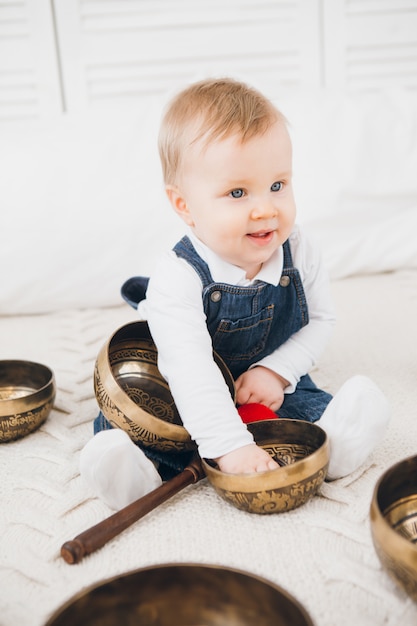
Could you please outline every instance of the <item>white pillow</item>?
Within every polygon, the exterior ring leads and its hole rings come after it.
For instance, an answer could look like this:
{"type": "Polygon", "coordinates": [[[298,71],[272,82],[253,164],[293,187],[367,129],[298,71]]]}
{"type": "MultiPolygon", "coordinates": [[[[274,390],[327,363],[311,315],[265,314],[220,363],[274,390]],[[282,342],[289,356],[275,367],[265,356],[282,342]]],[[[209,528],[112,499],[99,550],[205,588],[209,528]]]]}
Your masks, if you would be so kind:
{"type": "MultiPolygon", "coordinates": [[[[161,112],[167,98],[161,97],[126,108],[57,118],[46,123],[3,126],[0,130],[0,189],[3,239],[0,251],[1,282],[0,314],[38,313],[73,308],[112,306],[121,302],[120,286],[131,275],[148,275],[161,252],[171,247],[183,235],[182,223],[173,213],[164,195],[156,142],[161,112]]],[[[417,200],[417,94],[397,90],[388,93],[350,95],[320,91],[281,91],[275,94],[259,85],[277,103],[289,120],[294,146],[294,182],[299,218],[318,240],[332,275],[338,277],[364,272],[377,272],[417,266],[414,240],[417,200]]]]}
{"type": "Polygon", "coordinates": [[[181,233],[179,221],[169,207],[164,193],[156,145],[156,131],[159,121],[159,110],[152,107],[145,111],[116,116],[110,113],[59,118],[48,124],[2,132],[0,143],[0,195],[2,199],[2,227],[4,235],[0,253],[2,272],[0,296],[0,312],[4,314],[47,312],[71,307],[110,306],[121,303],[120,288],[123,281],[135,274],[149,274],[158,254],[175,243],[181,233]]]}
{"type": "Polygon", "coordinates": [[[352,211],[335,217],[327,217],[310,222],[306,224],[306,229],[315,240],[320,247],[331,278],[338,279],[354,275],[392,271],[407,268],[417,268],[417,245],[413,233],[417,232],[417,203],[408,209],[391,211],[391,215],[384,212],[384,208],[362,211],[358,202],[356,213],[352,211]]]}
{"type": "Polygon", "coordinates": [[[407,267],[417,267],[417,247],[414,234],[417,223],[417,93],[404,90],[391,90],[386,92],[358,94],[347,94],[321,91],[278,95],[273,99],[289,119],[294,151],[294,184],[299,220],[306,225],[321,247],[332,278],[340,278],[354,274],[390,271],[407,267]]]}

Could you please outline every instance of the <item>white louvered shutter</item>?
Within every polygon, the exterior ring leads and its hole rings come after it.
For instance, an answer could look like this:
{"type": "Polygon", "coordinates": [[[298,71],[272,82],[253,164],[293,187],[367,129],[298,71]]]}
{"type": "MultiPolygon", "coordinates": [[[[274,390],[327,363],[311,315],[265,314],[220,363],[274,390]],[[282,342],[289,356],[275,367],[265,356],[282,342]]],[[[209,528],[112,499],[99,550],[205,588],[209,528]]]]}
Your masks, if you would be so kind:
{"type": "Polygon", "coordinates": [[[65,87],[65,95],[68,111],[80,110],[86,107],[144,98],[210,74],[217,76],[232,75],[250,82],[275,85],[315,85],[320,81],[319,44],[319,0],[264,0],[260,3],[246,0],[92,0],[55,0],[57,28],[65,87]]]}
{"type": "Polygon", "coordinates": [[[4,122],[9,120],[34,119],[57,113],[62,109],[59,77],[52,16],[49,0],[0,0],[0,121],[4,122]]]}
{"type": "Polygon", "coordinates": [[[371,91],[393,87],[417,89],[417,0],[324,0],[324,53],[326,86],[357,91],[371,91]]]}

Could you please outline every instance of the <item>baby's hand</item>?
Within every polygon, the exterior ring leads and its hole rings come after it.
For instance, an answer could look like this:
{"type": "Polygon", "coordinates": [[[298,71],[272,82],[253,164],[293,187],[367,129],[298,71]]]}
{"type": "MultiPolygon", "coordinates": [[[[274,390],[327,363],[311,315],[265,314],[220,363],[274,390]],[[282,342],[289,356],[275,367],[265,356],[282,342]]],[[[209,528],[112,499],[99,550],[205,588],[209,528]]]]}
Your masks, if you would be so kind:
{"type": "Polygon", "coordinates": [[[236,399],[237,404],[242,405],[250,403],[259,403],[266,406],[275,412],[279,410],[284,400],[284,389],[288,386],[289,382],[273,371],[263,366],[257,366],[246,371],[238,377],[235,383],[236,399]]]}
{"type": "Polygon", "coordinates": [[[275,469],[279,466],[265,450],[253,443],[246,445],[215,459],[220,470],[227,473],[235,474],[244,473],[263,472],[275,469]]]}

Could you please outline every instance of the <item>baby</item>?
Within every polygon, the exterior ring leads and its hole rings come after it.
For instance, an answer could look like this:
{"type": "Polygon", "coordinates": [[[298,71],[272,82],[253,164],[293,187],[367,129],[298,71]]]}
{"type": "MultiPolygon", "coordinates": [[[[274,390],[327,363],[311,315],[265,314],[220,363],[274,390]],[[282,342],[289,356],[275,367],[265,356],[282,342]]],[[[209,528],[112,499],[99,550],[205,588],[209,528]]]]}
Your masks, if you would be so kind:
{"type": "MultiPolygon", "coordinates": [[[[337,479],[358,469],[382,438],[390,415],[386,398],[371,380],[359,375],[348,380],[334,397],[317,387],[308,374],[322,352],[332,332],[335,320],[328,279],[319,254],[298,225],[292,183],[292,147],[285,117],[266,97],[246,85],[228,78],[195,83],[174,97],[163,117],[158,142],[167,196],[175,212],[184,222],[188,233],[161,259],[148,284],[141,279],[132,279],[141,318],[147,320],[158,351],[158,367],[168,383],[185,427],[197,445],[200,456],[215,460],[221,471],[232,473],[264,472],[277,466],[267,452],[257,446],[239,415],[237,406],[261,402],[282,417],[317,422],[327,433],[330,445],[329,480],[337,479]],[[213,357],[213,349],[223,358],[235,380],[237,407],[213,357]]],[[[122,507],[160,484],[164,457],[136,446],[124,431],[112,428],[101,413],[96,421],[96,435],[85,447],[81,456],[81,472],[93,490],[113,508],[122,507]]]]}

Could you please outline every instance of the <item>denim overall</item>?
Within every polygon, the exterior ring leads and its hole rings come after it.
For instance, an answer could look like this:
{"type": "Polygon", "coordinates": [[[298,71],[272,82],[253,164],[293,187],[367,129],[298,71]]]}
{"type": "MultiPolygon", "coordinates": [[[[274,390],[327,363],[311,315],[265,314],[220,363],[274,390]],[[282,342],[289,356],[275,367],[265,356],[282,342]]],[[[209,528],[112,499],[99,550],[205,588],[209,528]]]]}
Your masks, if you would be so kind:
{"type": "MultiPolygon", "coordinates": [[[[207,264],[197,253],[188,237],[184,237],[174,248],[175,253],[192,265],[202,281],[203,287],[202,295],[208,330],[212,338],[213,349],[222,357],[235,380],[253,364],[270,354],[309,322],[307,303],[299,272],[293,265],[289,241],[283,243],[284,265],[278,286],[259,281],[250,286],[235,286],[224,283],[214,283],[207,264]]],[[[283,403],[277,413],[280,417],[297,419],[314,422],[320,418],[332,396],[316,387],[307,373],[301,377],[293,394],[285,394],[283,403]]],[[[142,448],[148,457],[159,463],[158,470],[164,480],[184,469],[190,459],[190,453],[180,455],[154,452],[148,448],[142,448]]],[[[122,287],[122,294],[125,300],[135,308],[145,296],[148,279],[144,277],[132,277],[122,287]]],[[[101,411],[94,422],[94,433],[111,427],[101,411]]]]}
{"type": "MultiPolygon", "coordinates": [[[[174,248],[177,255],[190,263],[198,274],[203,284],[202,294],[208,329],[212,338],[213,349],[222,357],[235,379],[252,365],[271,353],[309,322],[307,303],[299,272],[293,265],[290,247],[288,239],[283,245],[284,257],[283,271],[278,286],[259,281],[252,285],[245,287],[213,282],[208,266],[197,253],[188,237],[184,237],[174,248]]],[[[332,396],[316,387],[308,374],[301,377],[293,394],[285,394],[283,403],[277,413],[281,417],[297,419],[314,422],[320,418],[332,396]]]]}

